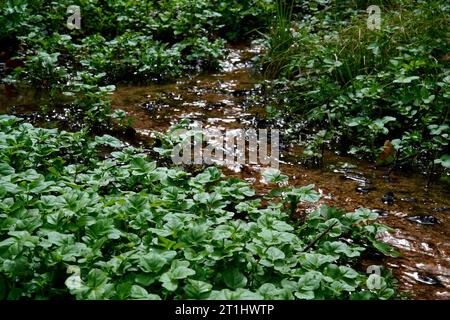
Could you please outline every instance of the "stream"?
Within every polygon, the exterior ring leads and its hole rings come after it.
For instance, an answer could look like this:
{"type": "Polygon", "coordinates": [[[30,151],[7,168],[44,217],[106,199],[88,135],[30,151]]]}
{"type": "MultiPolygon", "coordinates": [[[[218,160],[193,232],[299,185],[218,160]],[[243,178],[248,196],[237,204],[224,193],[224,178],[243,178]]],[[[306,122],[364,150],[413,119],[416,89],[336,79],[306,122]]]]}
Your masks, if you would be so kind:
{"type": "MultiPolygon", "coordinates": [[[[302,150],[298,146],[287,144],[281,149],[280,170],[289,177],[289,184],[302,186],[313,183],[322,195],[321,199],[314,207],[325,204],[351,211],[364,206],[380,213],[380,222],[394,228],[396,232],[383,234],[380,239],[396,247],[401,253],[401,258],[388,258],[375,254],[365,257],[362,265],[383,265],[392,270],[399,281],[399,290],[410,293],[410,299],[450,299],[450,241],[449,226],[450,200],[448,188],[437,183],[426,189],[426,178],[422,175],[394,171],[387,180],[385,169],[377,168],[371,163],[337,155],[329,151],[325,152],[325,165],[321,168],[310,169],[301,164],[299,160],[302,150]],[[360,188],[361,180],[371,188],[360,188]]],[[[260,50],[259,46],[243,44],[230,46],[228,56],[221,72],[184,77],[174,82],[141,86],[119,86],[111,98],[112,107],[124,110],[134,118],[133,127],[141,138],[149,137],[152,131],[164,132],[172,125],[183,119],[202,122],[206,128],[225,130],[230,129],[246,129],[259,127],[260,114],[264,114],[265,107],[261,100],[253,97],[262,95],[261,86],[252,72],[252,59],[260,50]]],[[[31,97],[20,95],[10,95],[4,87],[0,92],[0,113],[9,113],[24,117],[38,125],[45,121],[53,121],[64,118],[64,111],[58,110],[48,113],[45,120],[39,113],[39,108],[31,97]]],[[[261,166],[245,165],[238,167],[223,168],[225,174],[249,181],[260,195],[268,192],[270,188],[261,177],[261,166]]],[[[305,205],[304,210],[312,210],[311,205],[305,205]]]]}

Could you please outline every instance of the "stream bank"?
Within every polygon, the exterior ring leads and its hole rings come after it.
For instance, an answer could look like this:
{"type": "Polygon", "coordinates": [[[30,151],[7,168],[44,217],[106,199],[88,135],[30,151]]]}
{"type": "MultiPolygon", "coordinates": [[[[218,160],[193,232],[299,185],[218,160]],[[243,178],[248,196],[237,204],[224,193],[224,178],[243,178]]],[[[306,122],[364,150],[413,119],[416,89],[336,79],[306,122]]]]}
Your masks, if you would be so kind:
{"type": "MultiPolygon", "coordinates": [[[[370,163],[325,152],[325,167],[313,169],[303,166],[298,159],[301,152],[300,148],[285,142],[282,152],[280,170],[289,176],[290,185],[303,185],[314,183],[323,196],[318,205],[325,204],[351,211],[362,206],[380,212],[380,221],[396,229],[395,233],[383,234],[383,240],[399,249],[402,258],[384,258],[376,254],[366,257],[364,265],[381,264],[392,269],[399,280],[400,290],[410,292],[415,299],[450,299],[449,223],[448,216],[450,200],[445,186],[437,185],[425,189],[426,179],[420,175],[394,171],[388,180],[384,178],[386,172],[370,163]],[[361,181],[371,188],[361,189],[361,181]],[[385,195],[392,191],[387,202],[385,195]]],[[[200,121],[208,127],[222,130],[258,128],[267,126],[263,119],[265,106],[258,97],[262,96],[261,87],[251,71],[252,57],[258,53],[260,48],[242,45],[231,47],[222,72],[184,77],[175,82],[142,86],[119,86],[112,98],[112,107],[124,109],[134,119],[133,128],[141,139],[146,139],[154,130],[163,132],[180,120],[200,121]]],[[[45,116],[41,115],[36,96],[8,95],[8,89],[2,93],[0,112],[20,115],[38,124],[65,119],[66,109],[51,110],[45,116]]],[[[225,174],[249,181],[261,195],[271,189],[261,178],[261,166],[244,166],[238,170],[234,168],[224,168],[225,174]]],[[[305,207],[305,211],[312,209],[305,207]]]]}
{"type": "MultiPolygon", "coordinates": [[[[375,254],[364,261],[364,265],[383,264],[392,270],[399,281],[399,290],[411,293],[411,298],[420,299],[450,299],[450,241],[448,213],[450,202],[447,187],[437,184],[425,189],[427,179],[419,174],[393,171],[389,179],[385,179],[386,172],[370,163],[325,152],[325,167],[313,169],[303,166],[298,159],[302,151],[300,147],[286,143],[281,151],[280,170],[289,177],[290,185],[303,185],[314,183],[323,195],[317,206],[324,204],[352,211],[363,206],[380,212],[380,221],[395,229],[396,233],[383,235],[383,241],[396,247],[401,253],[401,258],[383,258],[375,254]],[[367,190],[358,189],[359,180],[370,181],[371,187],[367,190]],[[382,199],[386,192],[393,192],[393,203],[383,203],[382,199]],[[423,216],[432,216],[423,220],[423,216]]],[[[139,135],[148,137],[154,129],[163,133],[172,125],[183,119],[202,122],[206,129],[228,130],[235,129],[268,128],[263,119],[265,107],[261,101],[262,89],[252,72],[252,57],[259,53],[260,47],[242,45],[231,47],[222,72],[210,74],[202,74],[181,79],[172,83],[143,86],[119,86],[112,98],[112,107],[121,108],[134,118],[133,127],[139,135]]],[[[262,167],[245,165],[240,168],[223,168],[225,174],[249,181],[261,195],[271,190],[260,175],[262,167]]]]}

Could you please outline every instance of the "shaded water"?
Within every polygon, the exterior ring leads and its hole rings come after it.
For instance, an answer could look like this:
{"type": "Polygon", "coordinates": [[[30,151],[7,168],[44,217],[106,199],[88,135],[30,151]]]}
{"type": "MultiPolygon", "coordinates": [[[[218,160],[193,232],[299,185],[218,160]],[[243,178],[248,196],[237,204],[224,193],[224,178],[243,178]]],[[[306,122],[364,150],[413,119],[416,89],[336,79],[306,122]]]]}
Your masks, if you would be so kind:
{"type": "MultiPolygon", "coordinates": [[[[384,234],[382,240],[398,248],[403,257],[398,258],[383,258],[373,255],[364,261],[365,265],[382,264],[392,269],[399,280],[400,290],[411,292],[414,299],[450,299],[450,243],[448,210],[433,210],[437,208],[450,208],[450,199],[448,190],[443,185],[434,185],[426,190],[426,181],[423,176],[409,173],[393,172],[390,179],[386,179],[384,170],[375,168],[372,164],[346,157],[338,156],[330,152],[325,152],[325,167],[316,169],[307,168],[299,163],[300,148],[285,143],[282,151],[280,170],[289,176],[289,183],[293,185],[303,185],[314,183],[323,195],[319,203],[338,207],[350,211],[360,207],[381,210],[380,221],[394,228],[396,232],[384,234]],[[409,216],[432,215],[440,221],[435,224],[422,224],[407,219],[409,216]],[[371,189],[366,194],[356,190],[360,179],[370,180],[371,189]],[[393,204],[384,204],[381,199],[385,193],[390,191],[394,193],[393,204]],[[352,164],[356,167],[350,170],[342,169],[342,163],[352,164]]],[[[251,58],[258,53],[258,48],[244,45],[230,47],[230,53],[222,72],[214,74],[201,74],[180,79],[176,82],[146,86],[120,86],[112,97],[112,107],[123,109],[134,118],[133,127],[142,139],[146,139],[153,130],[163,132],[183,118],[202,122],[206,128],[231,129],[265,127],[262,89],[251,73],[251,58]]],[[[10,97],[5,89],[0,95],[0,112],[39,117],[38,109],[33,100],[16,92],[10,97]]],[[[223,168],[226,174],[244,179],[252,183],[259,193],[266,193],[270,188],[261,177],[261,167],[245,165],[239,171],[234,168],[223,168]]],[[[53,110],[53,118],[64,118],[64,110],[53,110]]]]}

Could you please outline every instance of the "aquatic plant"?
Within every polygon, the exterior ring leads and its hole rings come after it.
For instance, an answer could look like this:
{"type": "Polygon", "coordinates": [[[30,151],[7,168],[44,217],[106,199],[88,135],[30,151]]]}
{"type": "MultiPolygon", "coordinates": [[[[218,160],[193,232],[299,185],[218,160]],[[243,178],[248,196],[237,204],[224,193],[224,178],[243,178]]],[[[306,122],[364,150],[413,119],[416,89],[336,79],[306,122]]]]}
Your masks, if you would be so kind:
{"type": "MultiPolygon", "coordinates": [[[[367,209],[359,209],[348,213],[324,206],[310,212],[303,223],[294,223],[290,216],[294,205],[317,201],[320,197],[312,185],[278,190],[278,195],[255,196],[255,192],[247,182],[231,178],[227,179],[216,167],[210,167],[195,175],[176,167],[161,167],[142,150],[126,146],[119,140],[108,135],[91,137],[85,132],[69,133],[52,129],[36,128],[12,116],[0,116],[0,297],[11,299],[49,299],[75,297],[79,299],[364,299],[386,299],[395,297],[394,280],[387,269],[377,276],[377,286],[368,285],[368,274],[356,264],[365,250],[375,249],[387,255],[396,255],[394,250],[376,239],[376,235],[389,229],[377,221],[377,214],[367,209]],[[105,158],[104,148],[110,150],[105,158]]],[[[273,170],[265,174],[266,181],[274,183],[288,178],[273,170]]]]}

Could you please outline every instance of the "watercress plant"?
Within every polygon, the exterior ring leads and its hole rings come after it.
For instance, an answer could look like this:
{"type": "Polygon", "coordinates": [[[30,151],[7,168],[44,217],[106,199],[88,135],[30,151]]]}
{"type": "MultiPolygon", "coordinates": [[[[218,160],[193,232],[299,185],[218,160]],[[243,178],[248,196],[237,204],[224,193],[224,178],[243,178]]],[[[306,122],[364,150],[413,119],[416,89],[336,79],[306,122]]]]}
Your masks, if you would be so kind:
{"type": "MultiPolygon", "coordinates": [[[[347,213],[337,209],[322,206],[310,212],[302,223],[293,223],[290,204],[300,205],[304,202],[315,202],[320,198],[313,185],[296,188],[282,187],[276,195],[257,195],[249,183],[233,178],[226,179],[217,167],[210,167],[195,175],[176,167],[163,167],[149,157],[146,150],[134,148],[108,135],[93,138],[84,131],[72,133],[50,129],[36,128],[12,116],[0,116],[0,293],[8,299],[54,299],[58,298],[99,299],[387,299],[396,297],[395,284],[389,272],[384,269],[378,289],[367,288],[367,275],[358,263],[362,253],[371,247],[388,255],[396,255],[391,248],[377,240],[376,235],[388,229],[377,222],[377,214],[365,208],[347,213]]],[[[265,175],[266,181],[275,183],[287,179],[283,174],[268,171],[265,175]]]]}

